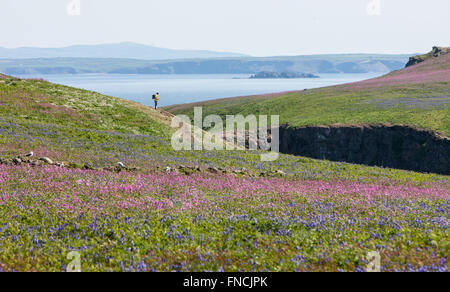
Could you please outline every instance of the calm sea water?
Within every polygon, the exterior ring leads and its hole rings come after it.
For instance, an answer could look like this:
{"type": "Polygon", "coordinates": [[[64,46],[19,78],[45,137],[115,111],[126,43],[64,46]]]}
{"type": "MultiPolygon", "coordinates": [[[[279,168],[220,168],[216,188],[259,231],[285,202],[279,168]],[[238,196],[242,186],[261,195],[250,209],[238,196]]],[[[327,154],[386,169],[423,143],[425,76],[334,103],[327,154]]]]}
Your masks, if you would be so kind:
{"type": "Polygon", "coordinates": [[[18,77],[29,78],[42,78],[51,82],[95,91],[108,95],[119,97],[139,102],[148,105],[154,104],[151,98],[153,93],[160,91],[160,106],[202,101],[220,98],[251,95],[287,91],[308,89],[364,80],[382,75],[382,73],[367,73],[365,74],[321,74],[319,79],[248,79],[249,75],[234,74],[230,75],[148,75],[100,74],[62,75],[46,75],[34,76],[24,75],[18,77]]]}

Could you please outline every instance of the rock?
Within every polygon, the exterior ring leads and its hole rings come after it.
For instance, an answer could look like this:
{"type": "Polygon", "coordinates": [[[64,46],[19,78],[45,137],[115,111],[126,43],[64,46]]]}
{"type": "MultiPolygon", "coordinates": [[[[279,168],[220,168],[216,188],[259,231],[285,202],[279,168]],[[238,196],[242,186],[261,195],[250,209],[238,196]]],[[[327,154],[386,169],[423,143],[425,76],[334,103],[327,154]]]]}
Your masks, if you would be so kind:
{"type": "Polygon", "coordinates": [[[13,158],[12,162],[17,165],[20,165],[22,162],[23,161],[19,158],[13,158]]]}
{"type": "Polygon", "coordinates": [[[39,158],[39,160],[51,165],[52,163],[53,165],[53,161],[49,158],[47,157],[41,157],[43,158],[39,158]]]}
{"type": "Polygon", "coordinates": [[[178,168],[180,172],[186,175],[191,175],[194,170],[194,168],[192,167],[187,167],[183,165],[180,165],[178,168]]]}
{"type": "Polygon", "coordinates": [[[228,173],[228,170],[220,167],[216,169],[220,170],[219,171],[225,174],[226,173],[228,173]]]}
{"type": "Polygon", "coordinates": [[[425,172],[431,172],[450,175],[450,138],[442,137],[430,131],[399,125],[331,125],[327,126],[290,127],[285,125],[280,127],[280,153],[309,157],[310,158],[352,163],[425,172]]]}
{"type": "Polygon", "coordinates": [[[89,163],[85,163],[83,169],[88,170],[94,170],[94,167],[89,163]]]}
{"type": "Polygon", "coordinates": [[[169,173],[170,173],[172,169],[168,166],[164,168],[164,172],[169,173]]]}
{"type": "Polygon", "coordinates": [[[215,167],[208,167],[208,169],[207,170],[212,173],[219,173],[219,170],[215,167]]]}
{"type": "Polygon", "coordinates": [[[442,55],[447,54],[450,52],[449,48],[439,47],[434,46],[436,47],[433,47],[431,52],[427,53],[427,54],[410,57],[409,61],[408,62],[405,67],[409,67],[423,62],[431,58],[436,58],[442,55]]]}
{"type": "Polygon", "coordinates": [[[280,170],[277,170],[276,172],[278,175],[285,176],[287,175],[284,171],[280,170]]]}
{"type": "Polygon", "coordinates": [[[198,166],[189,166],[187,167],[189,170],[196,171],[200,172],[201,170],[202,169],[198,166]]]}

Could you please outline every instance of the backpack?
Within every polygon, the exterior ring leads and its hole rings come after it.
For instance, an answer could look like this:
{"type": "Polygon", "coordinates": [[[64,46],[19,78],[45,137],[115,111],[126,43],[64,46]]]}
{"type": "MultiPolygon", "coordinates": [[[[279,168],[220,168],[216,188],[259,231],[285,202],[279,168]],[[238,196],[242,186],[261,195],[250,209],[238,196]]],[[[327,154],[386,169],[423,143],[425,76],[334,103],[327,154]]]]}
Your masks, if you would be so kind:
{"type": "Polygon", "coordinates": [[[154,100],[156,99],[156,95],[154,93],[152,96],[153,101],[154,100]]]}

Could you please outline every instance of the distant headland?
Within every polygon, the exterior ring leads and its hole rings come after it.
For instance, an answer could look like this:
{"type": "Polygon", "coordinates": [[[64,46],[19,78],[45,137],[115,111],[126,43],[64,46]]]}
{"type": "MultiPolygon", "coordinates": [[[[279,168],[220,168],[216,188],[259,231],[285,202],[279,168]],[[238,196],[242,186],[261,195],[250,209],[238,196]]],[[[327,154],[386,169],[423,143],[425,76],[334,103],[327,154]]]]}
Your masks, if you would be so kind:
{"type": "Polygon", "coordinates": [[[251,76],[250,75],[250,79],[285,79],[304,78],[321,78],[318,76],[310,73],[292,72],[275,72],[263,71],[258,73],[251,76]]]}

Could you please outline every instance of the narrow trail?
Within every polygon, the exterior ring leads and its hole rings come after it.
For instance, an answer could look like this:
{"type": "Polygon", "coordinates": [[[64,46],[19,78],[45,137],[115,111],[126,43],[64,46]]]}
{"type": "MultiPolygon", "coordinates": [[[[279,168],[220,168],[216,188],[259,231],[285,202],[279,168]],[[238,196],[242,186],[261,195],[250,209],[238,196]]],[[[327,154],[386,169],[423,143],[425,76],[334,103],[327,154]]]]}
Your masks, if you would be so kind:
{"type": "Polygon", "coordinates": [[[155,111],[159,112],[161,114],[167,118],[170,118],[171,120],[176,116],[162,109],[156,109],[155,111]]]}

